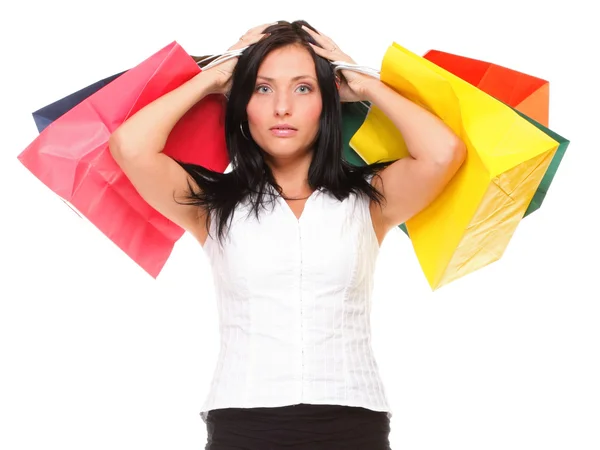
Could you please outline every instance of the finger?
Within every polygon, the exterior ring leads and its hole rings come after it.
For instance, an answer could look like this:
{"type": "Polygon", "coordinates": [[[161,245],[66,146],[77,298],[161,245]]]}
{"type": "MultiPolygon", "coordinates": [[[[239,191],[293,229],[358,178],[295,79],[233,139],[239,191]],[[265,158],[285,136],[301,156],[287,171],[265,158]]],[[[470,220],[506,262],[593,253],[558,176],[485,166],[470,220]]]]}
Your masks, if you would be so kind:
{"type": "Polygon", "coordinates": [[[257,26],[249,30],[248,33],[263,33],[265,29],[271,26],[278,24],[278,21],[270,23],[268,23],[257,26]]]}
{"type": "Polygon", "coordinates": [[[317,32],[314,30],[310,28],[305,25],[302,25],[302,28],[306,31],[313,36],[321,38],[326,36],[321,33],[317,32]]]}
{"type": "Polygon", "coordinates": [[[325,40],[323,36],[311,29],[303,25],[302,27],[306,32],[310,34],[317,43],[324,46],[324,42],[325,40]]]}
{"type": "Polygon", "coordinates": [[[318,36],[317,34],[315,37],[317,44],[327,51],[332,52],[336,51],[334,50],[339,50],[338,46],[330,39],[328,38],[322,39],[324,38],[318,39],[316,36],[318,36]]]}
{"type": "Polygon", "coordinates": [[[321,47],[310,43],[308,44],[312,47],[316,54],[327,59],[332,60],[332,56],[334,56],[332,53],[321,47]]]}
{"type": "Polygon", "coordinates": [[[241,37],[233,46],[228,49],[230,50],[237,50],[242,48],[246,48],[256,44],[256,43],[270,35],[270,33],[264,33],[266,34],[250,35],[246,35],[241,37]]]}
{"type": "Polygon", "coordinates": [[[270,33],[264,33],[260,34],[252,34],[241,36],[238,42],[239,46],[248,46],[256,44],[256,43],[270,35],[270,33]]]}
{"type": "Polygon", "coordinates": [[[265,34],[264,31],[268,28],[278,23],[277,21],[272,23],[265,24],[249,29],[245,34],[241,36],[239,40],[244,42],[246,44],[254,43],[263,38],[265,34]]]}
{"type": "Polygon", "coordinates": [[[252,42],[253,44],[258,42],[269,36],[270,36],[271,33],[264,33],[259,35],[258,35],[256,39],[252,42]]]}
{"type": "Polygon", "coordinates": [[[323,46],[323,47],[327,47],[328,45],[326,44],[331,44],[331,48],[335,47],[335,45],[331,39],[332,38],[330,38],[323,34],[318,33],[309,28],[302,24],[302,28],[310,34],[315,40],[317,42],[323,46]]]}
{"type": "Polygon", "coordinates": [[[264,34],[264,30],[273,25],[279,22],[273,22],[275,23],[264,24],[254,27],[250,29],[239,38],[239,41],[248,44],[254,41],[255,38],[258,37],[258,39],[262,38],[264,34]]]}

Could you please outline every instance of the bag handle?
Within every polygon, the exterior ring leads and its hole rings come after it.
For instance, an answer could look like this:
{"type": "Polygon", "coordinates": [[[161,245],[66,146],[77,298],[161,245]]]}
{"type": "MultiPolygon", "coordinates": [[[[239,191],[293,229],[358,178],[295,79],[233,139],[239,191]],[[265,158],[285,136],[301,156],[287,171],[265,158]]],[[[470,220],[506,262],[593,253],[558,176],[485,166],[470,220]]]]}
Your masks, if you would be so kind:
{"type": "Polygon", "coordinates": [[[334,61],[331,63],[334,67],[334,74],[343,69],[350,70],[368,75],[378,79],[380,79],[380,71],[366,66],[350,63],[342,61],[334,61]]]}
{"type": "MultiPolygon", "coordinates": [[[[365,74],[374,78],[380,79],[380,71],[367,66],[350,63],[342,61],[334,61],[331,63],[334,67],[334,74],[343,69],[349,70],[365,74]]],[[[368,113],[370,110],[372,105],[369,102],[361,101],[357,103],[359,103],[365,107],[368,113]]]]}
{"type": "Polygon", "coordinates": [[[203,57],[195,62],[204,70],[206,70],[230,59],[241,56],[244,50],[245,50],[250,46],[247,46],[242,48],[226,51],[222,53],[212,55],[203,57]],[[204,66],[203,67],[202,63],[213,58],[217,58],[211,62],[204,66]]]}

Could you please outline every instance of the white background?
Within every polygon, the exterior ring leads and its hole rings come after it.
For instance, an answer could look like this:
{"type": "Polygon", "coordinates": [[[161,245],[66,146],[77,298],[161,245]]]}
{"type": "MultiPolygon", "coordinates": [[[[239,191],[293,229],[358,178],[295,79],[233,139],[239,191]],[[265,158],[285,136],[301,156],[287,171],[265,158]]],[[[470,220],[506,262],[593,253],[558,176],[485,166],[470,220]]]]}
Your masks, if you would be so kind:
{"type": "Polygon", "coordinates": [[[200,246],[187,235],[179,241],[160,278],[153,280],[90,224],[79,218],[17,161],[17,156],[37,135],[31,112],[100,79],[137,64],[175,39],[192,55],[218,53],[231,45],[250,27],[280,19],[305,19],[332,38],[358,62],[379,68],[384,53],[393,40],[420,55],[434,48],[501,64],[551,81],[550,127],[572,141],[543,207],[521,223],[502,260],[433,293],[426,283],[407,238],[397,229],[386,238],[379,261],[373,315],[373,344],[394,413],[391,437],[392,449],[545,449],[600,449],[600,351],[598,269],[598,119],[597,44],[600,40],[592,14],[574,0],[552,8],[541,1],[443,1],[380,2],[302,1],[212,2],[177,0],[155,3],[107,0],[95,3],[55,0],[13,3],[3,7],[1,93],[0,242],[0,448],[8,450],[36,449],[204,449],[206,429],[198,414],[208,388],[218,351],[218,326],[210,270],[200,246]]]}

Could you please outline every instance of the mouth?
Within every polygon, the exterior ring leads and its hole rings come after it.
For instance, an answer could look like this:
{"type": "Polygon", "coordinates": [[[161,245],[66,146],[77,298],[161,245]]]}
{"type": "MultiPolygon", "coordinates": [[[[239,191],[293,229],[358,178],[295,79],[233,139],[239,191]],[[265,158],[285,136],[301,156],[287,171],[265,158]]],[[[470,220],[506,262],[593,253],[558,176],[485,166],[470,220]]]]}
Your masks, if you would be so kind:
{"type": "Polygon", "coordinates": [[[282,125],[277,125],[273,127],[270,129],[273,135],[279,137],[290,137],[296,134],[298,130],[290,125],[284,124],[282,125]]]}
{"type": "Polygon", "coordinates": [[[283,124],[281,125],[277,125],[271,128],[271,130],[292,130],[297,131],[297,129],[287,124],[283,124]]]}

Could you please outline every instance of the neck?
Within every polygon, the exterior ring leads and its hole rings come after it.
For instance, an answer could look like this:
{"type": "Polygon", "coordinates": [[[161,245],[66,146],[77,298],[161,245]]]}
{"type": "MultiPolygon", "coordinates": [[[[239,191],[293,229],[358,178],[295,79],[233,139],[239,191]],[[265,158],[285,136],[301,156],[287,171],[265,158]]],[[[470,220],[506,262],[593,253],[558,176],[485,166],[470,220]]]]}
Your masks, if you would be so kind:
{"type": "Polygon", "coordinates": [[[284,198],[293,199],[302,199],[311,195],[312,191],[308,182],[308,172],[312,158],[312,152],[297,158],[284,160],[282,159],[271,159],[266,162],[268,164],[278,185],[282,188],[284,198]]]}

